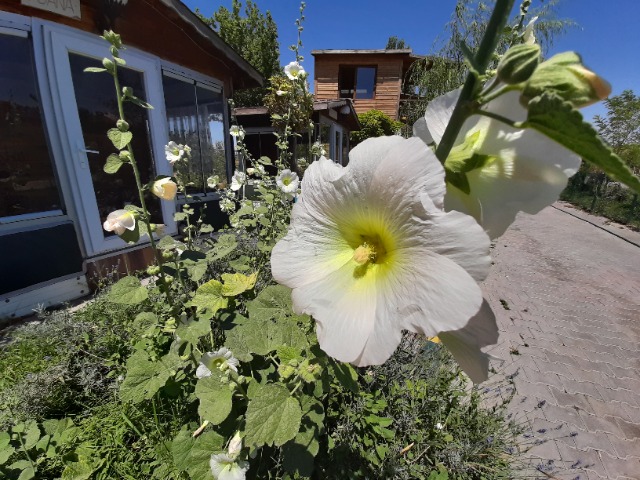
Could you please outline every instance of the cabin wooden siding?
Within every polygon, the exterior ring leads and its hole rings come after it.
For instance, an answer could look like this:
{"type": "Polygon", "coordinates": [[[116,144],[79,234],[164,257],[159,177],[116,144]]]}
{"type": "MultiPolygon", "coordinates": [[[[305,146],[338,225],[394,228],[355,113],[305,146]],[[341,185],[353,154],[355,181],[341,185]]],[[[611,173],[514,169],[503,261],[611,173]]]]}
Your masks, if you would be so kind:
{"type": "MultiPolygon", "coordinates": [[[[128,2],[121,15],[117,18],[114,30],[121,35],[123,44],[157,56],[165,60],[217,79],[223,82],[226,96],[231,96],[234,87],[240,87],[237,81],[235,85],[231,78],[238,75],[231,60],[217,53],[195,28],[183,19],[174,11],[159,0],[133,0],[128,2]]],[[[99,0],[81,0],[81,19],[70,18],[43,10],[21,5],[19,0],[0,0],[0,10],[59,23],[91,33],[102,34],[96,26],[99,4],[99,0]]]]}
{"type": "Polygon", "coordinates": [[[338,87],[338,80],[340,65],[376,66],[376,79],[374,95],[374,99],[354,99],[354,105],[356,113],[360,114],[373,109],[380,110],[394,119],[398,119],[398,113],[402,81],[403,57],[382,54],[378,55],[371,55],[349,54],[343,55],[332,54],[328,55],[319,55],[315,56],[314,77],[315,100],[328,100],[341,98],[338,87]]]}

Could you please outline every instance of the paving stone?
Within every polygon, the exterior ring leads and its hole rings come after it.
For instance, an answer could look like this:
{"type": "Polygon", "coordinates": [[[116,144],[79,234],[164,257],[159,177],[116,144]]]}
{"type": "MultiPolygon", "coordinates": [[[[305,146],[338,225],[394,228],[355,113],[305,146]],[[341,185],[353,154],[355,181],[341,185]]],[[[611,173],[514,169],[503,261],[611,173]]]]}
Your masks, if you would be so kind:
{"type": "Polygon", "coordinates": [[[624,420],[620,418],[615,418],[616,422],[620,428],[624,433],[625,437],[630,440],[632,440],[636,438],[640,438],[640,425],[636,423],[632,423],[624,420]]]}
{"type": "MultiPolygon", "coordinates": [[[[614,448],[618,457],[621,458],[635,458],[640,459],[640,437],[633,440],[629,440],[621,438],[616,435],[607,434],[609,440],[614,448]]],[[[640,471],[637,473],[640,474],[640,471]]]]}
{"type": "Polygon", "coordinates": [[[576,472],[576,475],[581,475],[585,473],[590,476],[592,472],[597,476],[601,478],[607,478],[607,473],[598,451],[594,450],[583,451],[557,441],[557,446],[562,458],[566,462],[570,462],[570,471],[576,472]]]}
{"type": "Polygon", "coordinates": [[[587,430],[604,432],[612,434],[625,439],[625,434],[616,421],[616,418],[612,416],[600,416],[588,414],[582,410],[579,415],[587,430]]]}
{"type": "Polygon", "coordinates": [[[611,456],[605,453],[601,453],[601,458],[610,479],[618,479],[625,477],[638,480],[640,472],[640,459],[633,458],[627,459],[621,459],[617,457],[611,456]]]}
{"type": "Polygon", "coordinates": [[[576,430],[577,435],[573,437],[577,449],[582,450],[587,450],[592,449],[606,452],[610,455],[615,456],[617,453],[609,439],[608,434],[604,432],[595,432],[587,430],[576,430]]]}

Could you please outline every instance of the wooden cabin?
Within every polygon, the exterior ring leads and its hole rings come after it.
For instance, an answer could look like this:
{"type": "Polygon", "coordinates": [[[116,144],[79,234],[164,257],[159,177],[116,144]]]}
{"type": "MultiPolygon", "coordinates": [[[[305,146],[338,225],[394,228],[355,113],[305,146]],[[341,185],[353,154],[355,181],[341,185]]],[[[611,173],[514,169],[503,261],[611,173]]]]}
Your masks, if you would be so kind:
{"type": "Polygon", "coordinates": [[[360,114],[373,109],[378,109],[397,121],[403,80],[412,63],[425,57],[412,54],[412,49],[399,49],[397,50],[315,50],[311,52],[314,57],[314,91],[316,100],[353,99],[356,112],[360,114]]]}
{"type": "MultiPolygon", "coordinates": [[[[126,114],[133,133],[133,148],[145,183],[158,175],[171,175],[172,168],[165,158],[164,146],[171,140],[192,146],[193,154],[189,165],[192,195],[212,211],[218,208],[218,194],[207,188],[206,178],[214,173],[230,179],[233,163],[227,100],[235,89],[261,86],[263,78],[179,0],[0,0],[0,272],[0,318],[25,315],[38,305],[47,306],[87,294],[90,285],[118,269],[121,273],[145,267],[151,256],[143,241],[132,247],[101,227],[108,213],[130,203],[139,204],[130,170],[124,167],[113,176],[103,173],[104,160],[115,150],[105,134],[118,118],[113,81],[109,74],[84,73],[86,67],[101,66],[101,58],[109,56],[109,44],[98,36],[108,27],[121,34],[126,49],[121,53],[128,66],[120,68],[121,82],[133,88],[134,94],[156,107],[149,111],[127,104],[126,114]]],[[[184,201],[168,202],[149,197],[154,223],[165,224],[168,235],[178,233],[172,216],[184,201]]]]}

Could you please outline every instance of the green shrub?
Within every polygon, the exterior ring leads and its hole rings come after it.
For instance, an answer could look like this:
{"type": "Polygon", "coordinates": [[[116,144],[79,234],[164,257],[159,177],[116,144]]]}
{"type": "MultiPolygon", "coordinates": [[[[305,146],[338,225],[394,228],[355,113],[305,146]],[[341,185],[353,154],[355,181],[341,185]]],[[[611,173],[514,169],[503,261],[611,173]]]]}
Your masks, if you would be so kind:
{"type": "Polygon", "coordinates": [[[361,130],[351,132],[350,138],[352,146],[354,146],[368,138],[375,137],[393,135],[397,133],[403,126],[402,122],[396,121],[381,111],[377,110],[371,110],[358,115],[361,125],[361,130]]]}

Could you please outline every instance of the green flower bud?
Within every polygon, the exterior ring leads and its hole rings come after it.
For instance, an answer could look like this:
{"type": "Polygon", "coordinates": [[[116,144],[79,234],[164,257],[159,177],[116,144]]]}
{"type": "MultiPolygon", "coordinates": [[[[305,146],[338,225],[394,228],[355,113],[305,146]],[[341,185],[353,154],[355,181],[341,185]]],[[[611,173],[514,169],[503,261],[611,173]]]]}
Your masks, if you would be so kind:
{"type": "Polygon", "coordinates": [[[117,129],[121,131],[121,132],[125,132],[129,130],[129,123],[124,120],[120,119],[116,122],[117,129]]]}
{"type": "Polygon", "coordinates": [[[115,73],[115,65],[113,61],[107,58],[102,58],[102,63],[105,69],[110,73],[115,73]]]}
{"type": "Polygon", "coordinates": [[[121,36],[113,31],[109,30],[110,31],[104,31],[103,34],[102,38],[103,38],[107,41],[114,47],[119,50],[122,46],[121,36]]]}
{"type": "Polygon", "coordinates": [[[172,251],[166,250],[162,252],[162,255],[163,259],[169,260],[173,259],[174,254],[173,253],[172,251]]]}
{"type": "Polygon", "coordinates": [[[530,45],[520,44],[509,49],[505,54],[498,65],[497,71],[497,75],[500,80],[507,84],[516,84],[524,82],[529,79],[534,72],[540,61],[540,47],[537,45],[530,45]]]}
{"type": "Polygon", "coordinates": [[[119,158],[124,162],[129,162],[131,158],[131,155],[129,151],[127,150],[123,150],[118,153],[119,158]]]}
{"type": "Polygon", "coordinates": [[[574,52],[566,52],[556,55],[541,63],[526,83],[521,98],[521,103],[526,105],[533,98],[547,91],[553,91],[575,107],[584,107],[606,98],[611,92],[611,87],[608,82],[583,66],[580,56],[574,52]]]}
{"type": "Polygon", "coordinates": [[[133,95],[133,90],[131,87],[125,86],[122,90],[124,97],[132,97],[133,95]]]}
{"type": "Polygon", "coordinates": [[[156,275],[160,272],[160,268],[158,266],[152,265],[154,266],[149,266],[146,271],[148,275],[152,275],[150,276],[156,275]]]}

